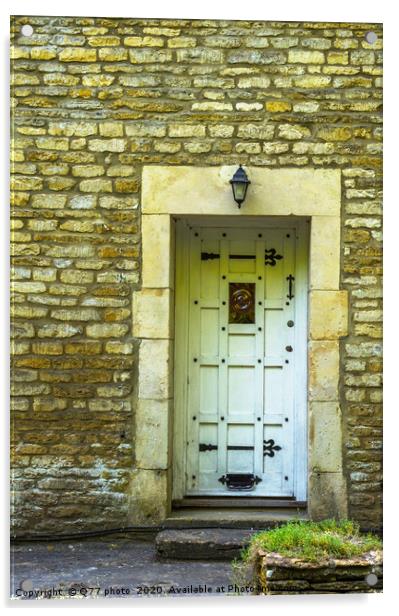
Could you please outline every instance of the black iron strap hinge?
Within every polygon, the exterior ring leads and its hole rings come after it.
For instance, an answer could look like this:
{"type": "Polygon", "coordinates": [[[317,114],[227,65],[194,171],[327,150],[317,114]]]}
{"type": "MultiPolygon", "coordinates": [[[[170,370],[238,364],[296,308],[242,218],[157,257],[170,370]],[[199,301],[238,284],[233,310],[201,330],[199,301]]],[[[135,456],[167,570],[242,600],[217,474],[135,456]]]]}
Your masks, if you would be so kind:
{"type": "Polygon", "coordinates": [[[288,282],[289,289],[288,291],[287,298],[289,299],[293,299],[294,297],[294,295],[292,289],[292,284],[295,280],[295,277],[290,274],[286,279],[288,282]]]}
{"type": "Polygon", "coordinates": [[[219,259],[220,257],[220,255],[215,253],[201,252],[201,260],[205,261],[210,260],[219,259]]]}
{"type": "MultiPolygon", "coordinates": [[[[274,457],[276,452],[282,450],[281,446],[275,444],[275,442],[273,439],[263,440],[263,456],[274,457]]],[[[225,448],[229,451],[250,451],[254,450],[254,446],[246,445],[229,445],[225,448]]],[[[202,452],[218,450],[218,445],[199,443],[199,451],[202,452]]]]}
{"type": "MultiPolygon", "coordinates": [[[[283,259],[283,256],[277,253],[276,249],[273,248],[265,250],[265,265],[275,266],[278,260],[283,259]]],[[[214,253],[205,252],[201,252],[201,260],[204,261],[211,260],[220,259],[220,254],[214,253]]],[[[237,254],[228,255],[229,259],[241,260],[256,259],[256,255],[237,254]]]]}

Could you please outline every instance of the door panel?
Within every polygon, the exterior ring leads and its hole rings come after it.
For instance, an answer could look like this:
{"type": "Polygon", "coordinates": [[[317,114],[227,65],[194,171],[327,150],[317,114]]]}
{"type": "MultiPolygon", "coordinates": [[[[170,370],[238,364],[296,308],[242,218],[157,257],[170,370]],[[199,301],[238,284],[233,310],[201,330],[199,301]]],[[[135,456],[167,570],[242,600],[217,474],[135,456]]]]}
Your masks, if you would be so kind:
{"type": "Polygon", "coordinates": [[[245,496],[294,496],[295,474],[293,450],[298,409],[295,405],[295,361],[305,361],[304,350],[294,349],[295,331],[295,305],[298,289],[294,289],[296,265],[296,228],[249,229],[196,227],[189,231],[189,276],[187,401],[185,409],[185,450],[183,454],[185,471],[184,495],[245,496]],[[243,491],[245,475],[252,477],[252,489],[243,491]],[[231,476],[239,476],[238,486],[231,476]]]}

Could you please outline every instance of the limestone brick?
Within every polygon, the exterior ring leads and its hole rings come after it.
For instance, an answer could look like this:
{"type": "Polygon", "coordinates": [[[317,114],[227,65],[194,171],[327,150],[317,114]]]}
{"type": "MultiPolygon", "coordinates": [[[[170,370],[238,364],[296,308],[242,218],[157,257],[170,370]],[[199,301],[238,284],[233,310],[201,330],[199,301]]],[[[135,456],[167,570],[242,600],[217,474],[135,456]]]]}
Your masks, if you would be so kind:
{"type": "Polygon", "coordinates": [[[338,400],[339,367],[339,346],[337,341],[327,340],[321,340],[319,341],[313,341],[309,343],[309,399],[313,401],[334,401],[338,400]]]}
{"type": "Polygon", "coordinates": [[[309,295],[309,307],[310,313],[309,317],[310,329],[309,334],[311,339],[316,340],[323,340],[336,339],[348,335],[348,295],[347,291],[326,291],[312,290],[309,295]]]}
{"type": "Polygon", "coordinates": [[[172,325],[170,321],[171,305],[172,297],[169,289],[148,289],[144,288],[142,291],[138,291],[133,294],[133,312],[134,316],[133,335],[139,338],[149,338],[160,339],[173,337],[172,325]]]}

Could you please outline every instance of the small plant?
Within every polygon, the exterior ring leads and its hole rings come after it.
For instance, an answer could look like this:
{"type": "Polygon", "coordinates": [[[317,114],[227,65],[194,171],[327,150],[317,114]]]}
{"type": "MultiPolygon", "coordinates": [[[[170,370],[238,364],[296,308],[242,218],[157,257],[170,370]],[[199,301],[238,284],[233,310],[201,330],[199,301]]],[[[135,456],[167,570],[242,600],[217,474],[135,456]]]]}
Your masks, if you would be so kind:
{"type": "Polygon", "coordinates": [[[364,535],[360,534],[359,527],[355,522],[348,520],[339,521],[335,520],[325,520],[320,522],[300,521],[293,521],[268,531],[262,531],[253,535],[249,545],[243,552],[241,556],[243,563],[253,562],[259,548],[269,553],[277,553],[283,556],[300,558],[305,560],[314,561],[325,558],[348,558],[358,556],[366,552],[382,548],[382,542],[376,537],[370,534],[364,535]]]}

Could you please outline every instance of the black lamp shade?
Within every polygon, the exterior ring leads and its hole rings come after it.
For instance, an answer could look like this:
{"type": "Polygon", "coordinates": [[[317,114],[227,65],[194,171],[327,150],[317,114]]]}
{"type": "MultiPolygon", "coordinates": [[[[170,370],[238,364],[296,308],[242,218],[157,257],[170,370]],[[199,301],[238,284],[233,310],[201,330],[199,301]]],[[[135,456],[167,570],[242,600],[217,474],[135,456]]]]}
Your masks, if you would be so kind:
{"type": "Polygon", "coordinates": [[[234,173],[233,177],[230,181],[232,188],[234,199],[240,208],[245,199],[248,186],[250,183],[244,169],[240,165],[236,172],[234,173]]]}

